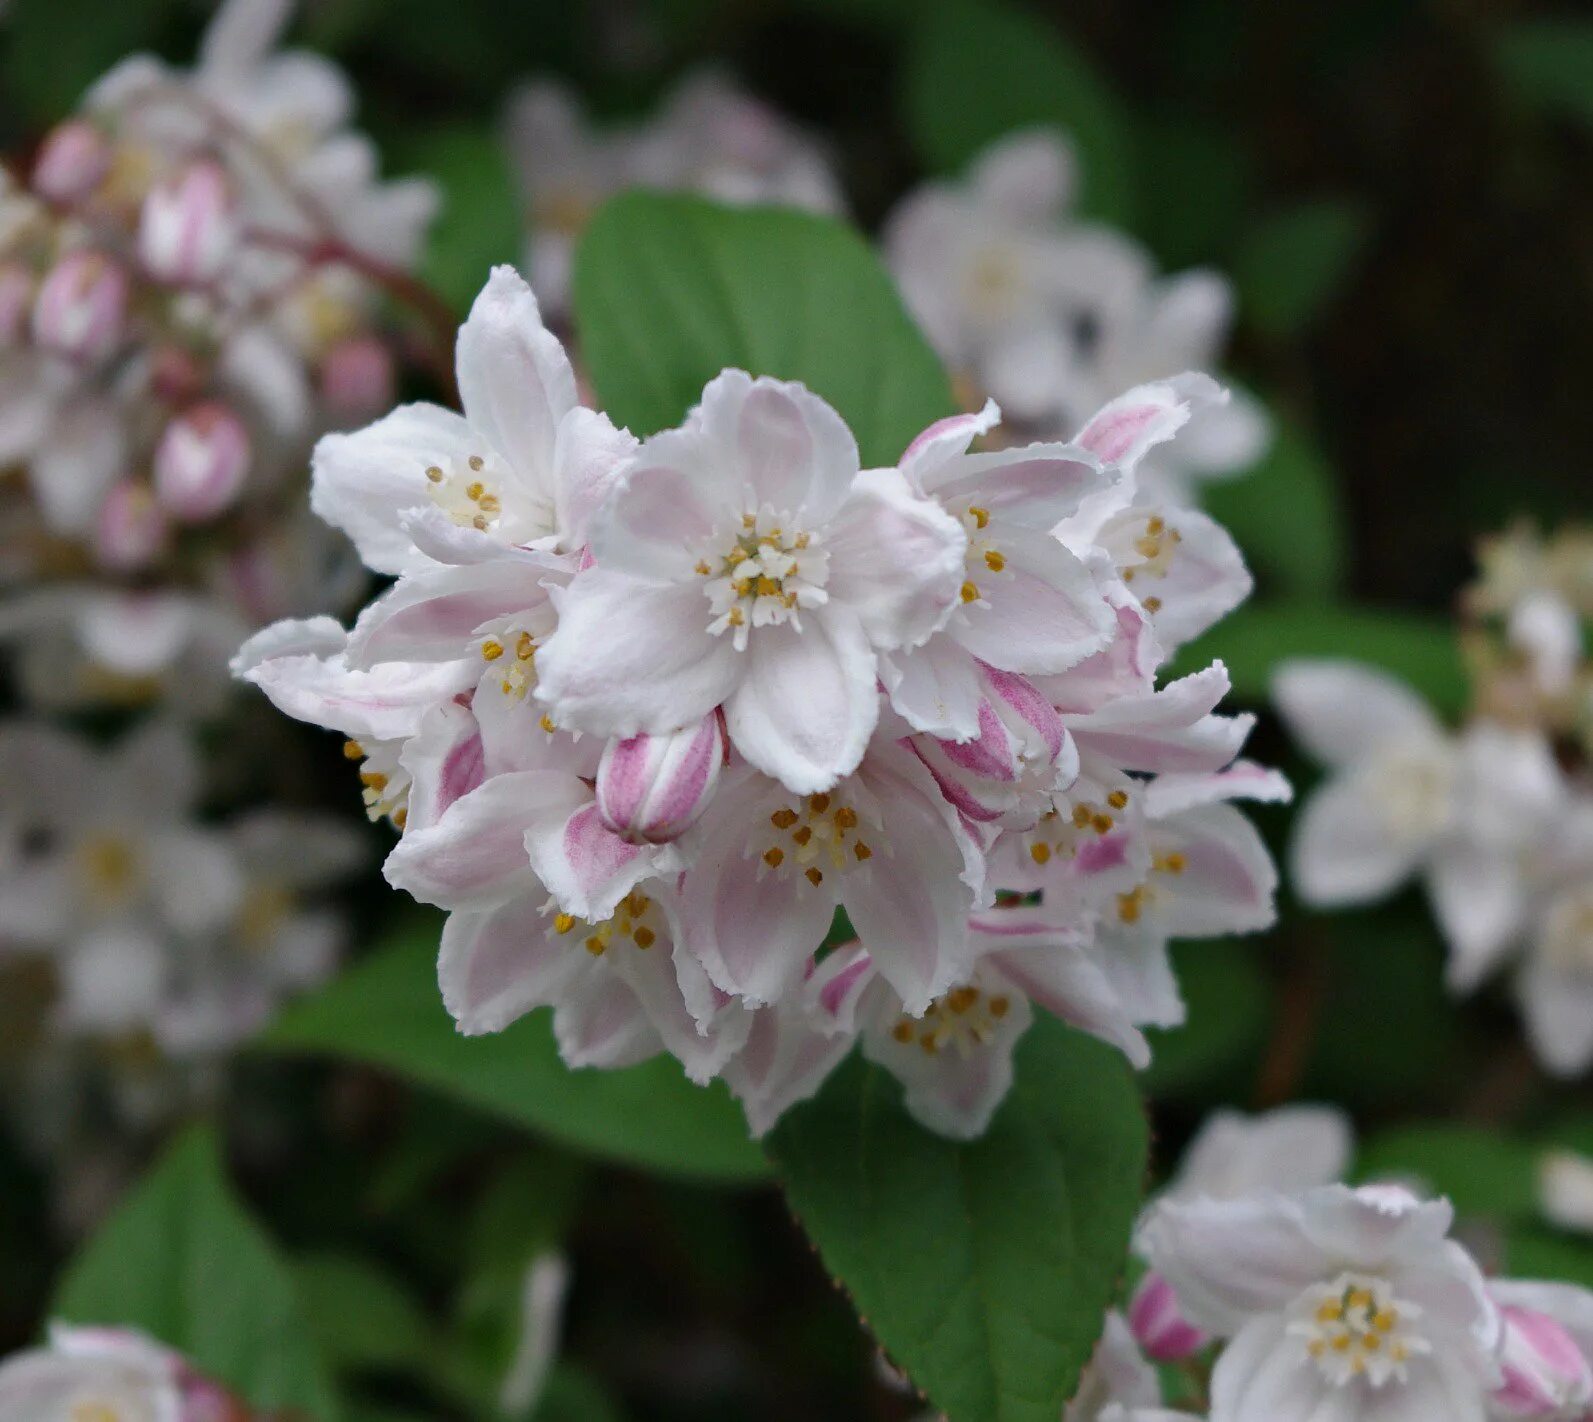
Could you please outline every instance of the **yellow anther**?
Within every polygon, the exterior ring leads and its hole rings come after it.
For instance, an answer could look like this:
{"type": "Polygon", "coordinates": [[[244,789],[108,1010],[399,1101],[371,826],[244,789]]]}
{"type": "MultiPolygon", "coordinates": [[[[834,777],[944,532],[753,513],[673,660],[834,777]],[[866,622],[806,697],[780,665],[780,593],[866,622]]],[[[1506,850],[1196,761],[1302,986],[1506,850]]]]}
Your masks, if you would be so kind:
{"type": "Polygon", "coordinates": [[[695,567],[695,571],[698,575],[705,576],[711,575],[712,569],[706,560],[700,560],[695,567]]]}
{"type": "Polygon", "coordinates": [[[756,591],[759,596],[776,596],[782,592],[782,586],[780,582],[765,575],[760,575],[756,581],[756,591]]]}
{"type": "Polygon", "coordinates": [[[968,512],[973,519],[978,529],[982,530],[988,526],[990,516],[988,510],[977,506],[970,506],[968,512]]]}
{"type": "Polygon", "coordinates": [[[988,1008],[992,1016],[998,1019],[1003,1018],[1009,1010],[1010,1006],[1009,998],[1002,996],[996,996],[989,999],[988,1008]]]}
{"type": "Polygon", "coordinates": [[[797,812],[787,806],[775,812],[770,817],[771,824],[781,831],[789,828],[796,823],[798,816],[797,812]]]}
{"type": "Polygon", "coordinates": [[[1146,526],[1147,534],[1153,537],[1159,536],[1165,529],[1165,520],[1160,516],[1151,516],[1148,520],[1146,526]]]}
{"type": "Polygon", "coordinates": [[[933,1032],[925,1032],[920,1038],[920,1044],[925,1053],[932,1056],[938,1052],[938,1045],[933,1032]]]}
{"type": "Polygon", "coordinates": [[[544,713],[540,718],[539,722],[540,728],[550,735],[556,732],[557,728],[550,714],[544,713]]]}
{"type": "Polygon", "coordinates": [[[501,502],[497,495],[488,493],[478,499],[478,505],[484,514],[496,514],[501,511],[501,502]]]}
{"type": "Polygon", "coordinates": [[[1005,564],[1005,558],[998,550],[990,549],[984,555],[984,561],[990,570],[998,573],[1004,570],[1005,564]]]}
{"type": "Polygon", "coordinates": [[[783,861],[784,857],[783,850],[777,846],[767,850],[762,857],[765,863],[772,868],[778,868],[783,861]]]}
{"type": "Polygon", "coordinates": [[[1327,1300],[1317,1310],[1316,1318],[1319,1323],[1326,1324],[1340,1321],[1343,1316],[1343,1307],[1337,1300],[1327,1300]]]}
{"type": "Polygon", "coordinates": [[[385,789],[388,783],[388,778],[384,773],[368,771],[360,774],[360,780],[362,784],[374,790],[379,791],[385,789]]]}
{"type": "Polygon", "coordinates": [[[742,626],[745,620],[743,610],[740,605],[732,606],[727,614],[729,625],[737,627],[742,626]]]}
{"type": "Polygon", "coordinates": [[[1141,895],[1139,889],[1129,893],[1118,895],[1118,917],[1122,922],[1131,924],[1139,921],[1142,913],[1141,895]]]}
{"type": "Polygon", "coordinates": [[[794,831],[792,835],[793,840],[800,846],[806,846],[812,839],[813,831],[810,825],[803,825],[794,831]]]}
{"type": "Polygon", "coordinates": [[[1331,1346],[1333,1350],[1341,1353],[1349,1351],[1352,1345],[1352,1341],[1350,1335],[1346,1333],[1337,1335],[1331,1340],[1331,1346]]]}
{"type": "Polygon", "coordinates": [[[1074,806],[1071,818],[1075,827],[1081,829],[1089,827],[1093,816],[1092,808],[1088,805],[1082,803],[1074,806]]]}
{"type": "Polygon", "coordinates": [[[977,584],[971,581],[964,581],[961,587],[960,594],[961,600],[965,603],[971,603],[977,601],[981,595],[977,584]]]}
{"type": "Polygon", "coordinates": [[[395,827],[402,831],[407,823],[407,808],[403,807],[399,807],[390,816],[391,821],[395,827]]]}
{"type": "Polygon", "coordinates": [[[961,1014],[966,1013],[980,998],[979,990],[968,985],[954,989],[946,994],[945,1001],[948,1008],[954,1013],[961,1014]]]}
{"type": "Polygon", "coordinates": [[[473,481],[465,487],[466,498],[473,502],[479,501],[485,493],[485,485],[479,481],[473,481]]]}
{"type": "Polygon", "coordinates": [[[745,529],[750,530],[755,529],[757,521],[755,515],[749,514],[742,515],[742,524],[745,529]]]}
{"type": "Polygon", "coordinates": [[[444,472],[439,466],[433,465],[426,468],[426,476],[429,481],[435,483],[441,483],[445,477],[444,472]]]}
{"type": "Polygon", "coordinates": [[[365,753],[362,746],[355,740],[346,740],[342,748],[344,757],[351,760],[363,759],[365,753]]]}
{"type": "Polygon", "coordinates": [[[1029,853],[1032,859],[1036,864],[1043,865],[1048,862],[1051,856],[1051,848],[1043,842],[1031,845],[1029,853]]]}
{"type": "Polygon", "coordinates": [[[855,828],[858,823],[858,816],[852,808],[844,806],[835,812],[833,819],[834,823],[838,829],[847,830],[855,828]]]}
{"type": "Polygon", "coordinates": [[[864,861],[872,857],[873,851],[865,842],[858,841],[853,844],[853,851],[857,860],[864,861]]]}
{"type": "Polygon", "coordinates": [[[652,930],[644,925],[635,929],[632,935],[633,940],[639,949],[645,950],[651,947],[656,940],[656,936],[652,930]]]}
{"type": "Polygon", "coordinates": [[[594,956],[600,956],[606,951],[606,944],[601,936],[594,934],[586,939],[583,945],[589,953],[594,956]]]}
{"type": "Polygon", "coordinates": [[[1155,867],[1174,875],[1182,874],[1187,869],[1187,859],[1185,855],[1179,852],[1171,852],[1163,856],[1159,856],[1155,862],[1155,867]]]}
{"type": "Polygon", "coordinates": [[[1110,792],[1106,798],[1109,806],[1117,810],[1122,810],[1127,806],[1129,799],[1127,793],[1120,789],[1110,792]]]}
{"type": "Polygon", "coordinates": [[[823,880],[823,873],[816,867],[809,867],[805,872],[805,876],[815,887],[821,884],[823,880]]]}
{"type": "Polygon", "coordinates": [[[1156,596],[1150,596],[1143,599],[1142,604],[1146,611],[1152,614],[1159,612],[1163,605],[1162,599],[1156,596]]]}
{"type": "Polygon", "coordinates": [[[810,796],[808,803],[812,813],[821,815],[828,811],[831,801],[829,795],[820,793],[810,796]]]}
{"type": "Polygon", "coordinates": [[[914,1027],[911,1021],[904,1018],[897,1023],[893,1029],[892,1034],[895,1040],[904,1044],[912,1042],[914,1034],[914,1027]]]}
{"type": "Polygon", "coordinates": [[[519,636],[516,643],[516,655],[519,660],[531,660],[537,647],[535,641],[529,632],[522,632],[519,636]]]}
{"type": "Polygon", "coordinates": [[[1115,821],[1111,816],[1104,813],[1097,813],[1092,816],[1090,823],[1093,830],[1099,835],[1105,835],[1114,827],[1115,821]]]}
{"type": "Polygon", "coordinates": [[[1397,1311],[1392,1309],[1385,1309],[1376,1313],[1371,1320],[1372,1327],[1381,1332],[1389,1332],[1397,1326],[1399,1320],[1397,1311]]]}
{"type": "Polygon", "coordinates": [[[484,460],[482,456],[478,455],[471,455],[468,459],[468,464],[472,471],[480,472],[484,466],[484,460]]]}
{"type": "Polygon", "coordinates": [[[554,927],[556,932],[561,935],[569,933],[573,928],[577,921],[573,915],[561,912],[554,917],[554,927]]]}
{"type": "Polygon", "coordinates": [[[485,661],[490,662],[497,660],[504,654],[504,645],[495,639],[489,639],[483,642],[481,649],[481,655],[485,661]]]}
{"type": "Polygon", "coordinates": [[[1355,1288],[1348,1291],[1345,1298],[1345,1310],[1368,1309],[1375,1304],[1375,1298],[1371,1291],[1363,1288],[1355,1288]]]}

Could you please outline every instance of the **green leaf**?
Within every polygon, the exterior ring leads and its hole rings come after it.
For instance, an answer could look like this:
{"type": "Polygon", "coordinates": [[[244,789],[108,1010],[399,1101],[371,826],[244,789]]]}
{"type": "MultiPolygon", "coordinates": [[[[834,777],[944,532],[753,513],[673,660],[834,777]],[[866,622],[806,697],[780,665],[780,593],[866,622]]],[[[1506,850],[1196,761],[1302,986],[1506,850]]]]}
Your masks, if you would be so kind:
{"type": "Polygon", "coordinates": [[[401,940],[365,959],[313,997],[302,1000],[281,1017],[259,1045],[280,1052],[311,1052],[371,1063],[437,1089],[593,1155],[680,1176],[734,1182],[758,1179],[767,1169],[758,1148],[748,1140],[743,1115],[722,1086],[695,1088],[672,1060],[661,1058],[621,1071],[569,1071],[559,1059],[547,1013],[536,1013],[500,1034],[477,1038],[460,1036],[442,1005],[435,977],[436,933],[401,940]]]}
{"type": "Polygon", "coordinates": [[[1230,531],[1254,572],[1264,595],[1327,601],[1342,588],[1349,540],[1337,477],[1313,439],[1295,425],[1279,419],[1269,451],[1251,471],[1236,478],[1213,482],[1205,489],[1204,502],[1209,513],[1230,531]]]}
{"type": "Polygon", "coordinates": [[[1341,657],[1366,662],[1402,678],[1433,703],[1441,714],[1458,715],[1467,700],[1466,674],[1452,630],[1444,621],[1415,614],[1367,609],[1256,601],[1240,608],[1179,654],[1174,674],[1187,672],[1218,658],[1225,660],[1238,698],[1258,705],[1269,699],[1271,674],[1281,661],[1295,657],[1341,657]]]}
{"type": "Polygon", "coordinates": [[[424,247],[419,275],[463,316],[484,283],[493,264],[519,262],[524,239],[520,210],[503,146],[492,132],[475,125],[437,129],[420,135],[415,142],[402,146],[387,166],[395,173],[417,173],[434,179],[441,187],[441,207],[424,247]]]}
{"type": "Polygon", "coordinates": [[[1433,1122],[1385,1131],[1366,1140],[1360,1149],[1358,1175],[1363,1179],[1413,1179],[1425,1187],[1428,1193],[1447,1195],[1461,1214],[1504,1220],[1530,1220],[1537,1215],[1536,1182],[1537,1151],[1527,1145],[1486,1129],[1462,1124],[1433,1122]]]}
{"type": "Polygon", "coordinates": [[[175,0],[130,0],[108,5],[101,0],[15,0],[6,18],[8,34],[3,63],[7,90],[37,124],[56,122],[74,109],[90,86],[129,54],[153,48],[176,7],[175,0]]]}
{"type": "Polygon", "coordinates": [[[319,1348],[335,1368],[411,1368],[428,1345],[429,1327],[424,1313],[399,1283],[358,1256],[329,1252],[304,1255],[295,1261],[295,1272],[305,1311],[319,1348]]]}
{"type": "Polygon", "coordinates": [[[632,193],[611,201],[591,224],[577,253],[574,300],[582,350],[603,406],[616,422],[644,435],[677,424],[698,400],[705,384],[727,366],[804,383],[836,407],[853,429],[866,465],[892,464],[915,435],[952,410],[948,383],[937,359],[904,310],[887,273],[862,238],[838,221],[790,210],[724,208],[695,197],[632,193]]]}
{"type": "Polygon", "coordinates": [[[1593,1289],[1593,1240],[1556,1232],[1543,1227],[1527,1227],[1512,1233],[1507,1243],[1508,1271],[1512,1277],[1535,1280],[1557,1280],[1593,1289]]]}
{"type": "Polygon", "coordinates": [[[1369,234],[1370,219],[1363,205],[1345,200],[1326,199],[1301,203],[1256,221],[1240,245],[1233,268],[1241,315],[1255,329],[1274,338],[1297,333],[1319,318],[1346,286],[1369,234]]]}
{"type": "Polygon", "coordinates": [[[209,1129],[195,1128],[181,1138],[72,1262],[56,1297],[52,1315],[78,1324],[134,1327],[180,1351],[202,1372],[226,1384],[257,1410],[293,1409],[324,1422],[337,1414],[330,1383],[312,1340],[289,1267],[235,1197],[225,1177],[217,1144],[209,1129]]]}
{"type": "Polygon", "coordinates": [[[895,1079],[857,1056],[836,1073],[816,1100],[788,1113],[769,1145],[797,1215],[879,1341],[939,1408],[960,1422],[1055,1422],[1090,1355],[1121,1277],[1146,1168],[1147,1128],[1128,1065],[1114,1050],[1049,1018],[1035,1023],[1018,1049],[1016,1083],[983,1138],[962,1144],[930,1134],[907,1117],[895,1079]]]}
{"type": "Polygon", "coordinates": [[[1544,17],[1518,21],[1505,28],[1494,43],[1493,58],[1503,83],[1519,100],[1533,108],[1593,125],[1593,20],[1564,17],[1544,17]]]}
{"type": "Polygon", "coordinates": [[[1151,1097],[1183,1097],[1202,1091],[1257,1055],[1266,1042],[1272,1006],[1272,990],[1251,946],[1237,939],[1177,943],[1173,948],[1175,971],[1188,1011],[1184,1026],[1147,1033],[1154,1054],[1151,1064],[1141,1075],[1141,1086],[1151,1097]]]}
{"type": "Polygon", "coordinates": [[[1081,174],[1078,210],[1084,215],[1128,227],[1133,209],[1132,139],[1128,119],[1120,103],[1086,57],[1072,45],[1058,27],[1005,4],[957,0],[921,6],[905,62],[902,99],[905,124],[925,165],[942,173],[958,173],[984,148],[1015,130],[1040,125],[1062,129],[1074,148],[1081,174]]]}

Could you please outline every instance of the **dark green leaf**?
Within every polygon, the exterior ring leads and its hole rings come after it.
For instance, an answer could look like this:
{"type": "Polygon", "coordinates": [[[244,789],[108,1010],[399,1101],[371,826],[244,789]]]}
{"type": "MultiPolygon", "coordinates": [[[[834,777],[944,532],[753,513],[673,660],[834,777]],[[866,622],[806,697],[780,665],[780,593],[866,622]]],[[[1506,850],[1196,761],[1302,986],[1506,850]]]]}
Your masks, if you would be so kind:
{"type": "Polygon", "coordinates": [[[633,193],[610,202],[591,225],[578,251],[574,301],[582,350],[601,401],[614,420],[643,435],[678,423],[700,397],[704,385],[727,366],[804,383],[836,407],[854,430],[866,465],[892,464],[914,436],[951,409],[949,389],[938,361],[904,311],[889,277],[861,236],[835,220],[787,210],[724,208],[694,197],[633,193]]]}
{"type": "Polygon", "coordinates": [[[324,1253],[302,1256],[295,1261],[295,1272],[305,1311],[319,1348],[335,1368],[412,1367],[428,1344],[429,1327],[422,1311],[401,1285],[366,1261],[351,1254],[324,1253]]]}
{"type": "Polygon", "coordinates": [[[315,1419],[332,1419],[337,1412],[323,1364],[314,1347],[290,1269],[231,1192],[213,1135],[198,1127],[181,1138],[70,1265],[56,1299],[53,1315],[74,1323],[138,1328],[185,1354],[199,1370],[227,1384],[254,1407],[265,1410],[296,1409],[315,1419]]]}
{"type": "Polygon", "coordinates": [[[7,88],[38,125],[58,121],[74,109],[88,88],[120,60],[154,45],[176,6],[173,0],[146,0],[105,5],[102,0],[15,0],[5,19],[8,32],[3,61],[7,88]]]}
{"type": "Polygon", "coordinates": [[[1174,1029],[1152,1031],[1148,1035],[1155,1056],[1141,1078],[1142,1086],[1151,1097],[1182,1096],[1203,1090],[1256,1054],[1266,1041],[1272,1001],[1270,986],[1250,943],[1233,939],[1178,943],[1173,950],[1176,973],[1188,1011],[1186,1024],[1174,1029]]]}
{"type": "Polygon", "coordinates": [[[742,1113],[721,1086],[701,1090],[689,1083],[673,1061],[663,1058],[621,1071],[569,1071],[559,1059],[546,1012],[534,1014],[501,1034],[478,1038],[461,1037],[443,1008],[435,979],[435,933],[401,940],[354,967],[318,995],[298,1003],[281,1018],[261,1042],[269,1050],[322,1053],[372,1063],[445,1092],[594,1155],[688,1177],[734,1181],[758,1179],[767,1169],[758,1149],[748,1140],[742,1113]]]}
{"type": "Polygon", "coordinates": [[[1081,171],[1078,211],[1120,225],[1130,225],[1133,209],[1132,143],[1127,118],[1118,101],[1087,58],[1070,43],[1058,27],[1005,4],[946,0],[921,6],[906,58],[903,98],[905,123],[925,165],[941,173],[955,173],[993,142],[1018,129],[1044,125],[1062,129],[1073,146],[1081,171]]]}
{"type": "Polygon", "coordinates": [[[1257,601],[1240,608],[1179,654],[1176,671],[1188,671],[1219,657],[1226,661],[1238,698],[1258,705],[1269,699],[1271,674],[1280,662],[1291,657],[1341,657],[1367,662],[1403,678],[1434,704],[1441,714],[1457,714],[1467,699],[1466,673],[1451,628],[1440,620],[1409,613],[1353,608],[1257,601]]]}
{"type": "Polygon", "coordinates": [[[1540,110],[1593,125],[1593,20],[1581,18],[1542,17],[1515,22],[1504,29],[1495,42],[1493,57],[1504,85],[1521,101],[1540,110]]]}
{"type": "Polygon", "coordinates": [[[1369,233],[1369,217],[1361,205],[1347,201],[1326,199],[1301,204],[1267,216],[1253,225],[1240,245],[1234,271],[1241,315],[1252,327],[1272,337],[1297,333],[1321,315],[1346,285],[1369,233]]]}
{"type": "Polygon", "coordinates": [[[1205,489],[1205,508],[1232,533],[1257,578],[1262,595],[1327,601],[1342,588],[1349,536],[1339,496],[1339,481],[1314,441],[1302,430],[1283,419],[1277,422],[1269,451],[1254,469],[1233,479],[1214,482],[1205,489]]]}
{"type": "Polygon", "coordinates": [[[1490,1217],[1499,1220],[1531,1219],[1537,1214],[1536,1183],[1537,1152],[1527,1145],[1487,1129],[1455,1123],[1432,1122],[1385,1131],[1363,1142],[1359,1157],[1359,1175],[1366,1180],[1387,1179],[1410,1180],[1423,1186],[1427,1193],[1447,1195],[1461,1214],[1490,1217]]]}
{"type": "Polygon", "coordinates": [[[857,1057],[841,1068],[816,1100],[789,1113],[769,1145],[795,1211],[875,1335],[935,1404],[959,1422],[1055,1422],[1100,1334],[1103,1315],[1121,1279],[1146,1167],[1147,1130],[1130,1071],[1120,1054],[1047,1018],[1033,1027],[1018,1049],[1016,1084],[983,1138],[964,1145],[932,1135],[906,1116],[894,1078],[857,1057]]]}
{"type": "Polygon", "coordinates": [[[1555,1280],[1593,1288],[1593,1240],[1555,1232],[1541,1227],[1526,1227],[1511,1234],[1507,1247],[1509,1274],[1513,1277],[1532,1280],[1555,1280]]]}

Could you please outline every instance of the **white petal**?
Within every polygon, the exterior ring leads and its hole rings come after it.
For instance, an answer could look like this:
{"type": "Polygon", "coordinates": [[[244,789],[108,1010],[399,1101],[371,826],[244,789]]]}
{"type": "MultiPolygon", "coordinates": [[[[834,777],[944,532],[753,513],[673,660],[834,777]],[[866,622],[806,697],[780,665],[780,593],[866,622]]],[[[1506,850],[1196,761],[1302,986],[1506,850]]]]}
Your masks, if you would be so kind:
{"type": "Polygon", "coordinates": [[[549,916],[542,911],[540,893],[533,891],[488,912],[455,912],[449,916],[442,935],[437,973],[445,1006],[466,1035],[497,1032],[535,1007],[557,1003],[580,964],[583,948],[550,931],[549,916]]]}
{"type": "Polygon", "coordinates": [[[279,710],[297,719],[338,731],[352,738],[372,741],[399,740],[415,733],[426,710],[473,686],[480,660],[445,663],[388,662],[371,670],[350,670],[340,656],[294,655],[268,658],[246,673],[244,679],[258,686],[279,710]]]}
{"type": "Polygon", "coordinates": [[[1407,685],[1387,673],[1351,661],[1303,659],[1283,662],[1273,674],[1271,689],[1274,701],[1290,730],[1310,754],[1326,766],[1338,767],[1364,761],[1378,746],[1440,739],[1442,732],[1430,708],[1407,685]]]}
{"type": "Polygon", "coordinates": [[[616,429],[607,416],[580,406],[567,413],[558,428],[554,460],[554,499],[557,524],[567,548],[580,548],[590,542],[593,520],[617,484],[626,461],[637,451],[637,441],[628,431],[616,429]]]}
{"type": "Polygon", "coordinates": [[[1347,1115],[1334,1107],[1295,1104],[1251,1117],[1227,1109],[1215,1112],[1186,1149],[1178,1173],[1162,1195],[1169,1199],[1235,1199],[1269,1190],[1290,1193],[1341,1180],[1348,1169],[1353,1148],[1352,1129],[1347,1115]]]}
{"type": "Polygon", "coordinates": [[[909,482],[922,491],[941,465],[965,454],[974,440],[997,426],[1000,421],[1000,409],[993,400],[987,400],[980,411],[960,414],[937,421],[913,439],[899,462],[900,471],[909,482]]]}
{"type": "Polygon", "coordinates": [[[753,1014],[747,1042],[721,1073],[745,1111],[753,1137],[765,1136],[789,1107],[814,1095],[830,1073],[851,1050],[853,1038],[846,1034],[828,1032],[817,1028],[794,997],[775,1006],[762,1008],[753,1014]]]}
{"type": "Polygon", "coordinates": [[[1586,972],[1567,972],[1556,967],[1540,953],[1529,960],[1517,988],[1526,1020],[1529,1039],[1539,1060],[1556,1075],[1569,1078],[1583,1074],[1593,1062],[1593,981],[1586,972]]]}
{"type": "Polygon", "coordinates": [[[455,802],[435,824],[405,836],[387,857],[383,870],[388,882],[425,902],[452,909],[490,909],[538,887],[524,844],[527,827],[563,787],[534,772],[496,776],[455,802]]]}
{"type": "Polygon", "coordinates": [[[1157,513],[1179,541],[1162,574],[1157,575],[1133,566],[1132,592],[1141,600],[1156,599],[1151,621],[1163,650],[1169,653],[1201,634],[1242,603],[1251,593],[1254,584],[1238,547],[1225,529],[1201,512],[1182,508],[1163,508],[1157,513]]]}
{"type": "Polygon", "coordinates": [[[920,648],[880,655],[878,670],[893,707],[913,729],[959,741],[973,740],[979,733],[979,708],[983,693],[977,660],[950,635],[937,635],[920,648]]]}
{"type": "Polygon", "coordinates": [[[1214,804],[1186,811],[1156,823],[1152,837],[1159,854],[1180,853],[1184,867],[1176,874],[1157,872],[1155,892],[1163,906],[1159,921],[1164,930],[1176,937],[1209,937],[1223,934],[1255,931],[1270,926],[1276,917],[1277,872],[1267,848],[1255,828],[1232,805],[1214,804]]]}
{"type": "Polygon", "coordinates": [[[1378,804],[1369,798],[1361,777],[1345,776],[1326,782],[1305,802],[1296,821],[1289,850],[1291,878],[1298,893],[1310,904],[1322,906],[1370,902],[1389,895],[1414,872],[1427,844],[1422,840],[1393,834],[1378,804]]]}
{"type": "Polygon", "coordinates": [[[644,879],[680,869],[680,856],[674,845],[634,845],[604,827],[591,788],[574,776],[544,775],[542,800],[526,833],[525,843],[532,865],[562,909],[594,924],[611,917],[619,901],[644,879]]]}
{"type": "Polygon", "coordinates": [[[857,767],[879,715],[874,656],[855,617],[845,608],[828,607],[805,614],[800,633],[791,622],[755,629],[745,653],[746,667],[741,682],[725,703],[727,727],[734,747],[752,764],[799,794],[823,791],[857,767]]]}
{"type": "Polygon", "coordinates": [[[481,730],[469,708],[450,701],[432,708],[422,719],[417,733],[407,741],[399,755],[399,763],[412,779],[404,819],[404,830],[417,832],[434,824],[451,805],[481,785],[486,775],[481,730]]]}
{"type": "Polygon", "coordinates": [[[1516,862],[1492,848],[1456,840],[1439,847],[1427,869],[1426,882],[1436,918],[1450,950],[1446,973],[1447,984],[1456,992],[1471,992],[1511,954],[1525,926],[1529,904],[1528,889],[1516,862]]]}
{"type": "Polygon", "coordinates": [[[1085,498],[1106,491],[1118,477],[1104,468],[1094,454],[1080,446],[1057,443],[1037,443],[1018,448],[968,455],[947,462],[925,478],[924,488],[941,502],[961,504],[963,500],[989,513],[993,524],[1012,522],[1045,533],[1075,513],[1085,498]]]}

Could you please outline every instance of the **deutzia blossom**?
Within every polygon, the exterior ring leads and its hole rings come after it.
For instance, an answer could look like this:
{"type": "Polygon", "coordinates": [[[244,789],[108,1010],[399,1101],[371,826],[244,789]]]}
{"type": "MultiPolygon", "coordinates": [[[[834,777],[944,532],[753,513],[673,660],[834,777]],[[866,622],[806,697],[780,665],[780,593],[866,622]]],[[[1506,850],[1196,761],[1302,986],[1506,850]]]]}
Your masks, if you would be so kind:
{"type": "Polygon", "coordinates": [[[702,69],[684,78],[655,115],[639,124],[594,127],[576,97],[555,81],[540,79],[525,84],[510,98],[504,135],[528,217],[526,265],[551,316],[567,316],[574,245],[587,222],[607,198],[630,187],[698,191],[725,202],[781,204],[821,212],[842,212],[844,203],[826,155],[816,142],[716,71],[702,69]]]}
{"type": "Polygon", "coordinates": [[[1493,1398],[1495,1415],[1504,1418],[1537,1417],[1555,1422],[1579,1422],[1593,1412],[1593,1292],[1567,1283],[1512,1281],[1494,1281],[1489,1290],[1500,1311],[1503,1327],[1501,1358],[1503,1381],[1493,1398]]]}
{"type": "Polygon", "coordinates": [[[184,1366],[178,1357],[142,1335],[130,1331],[53,1325],[48,1346],[17,1355],[0,1364],[0,1422],[190,1422],[182,1387],[184,1366]]]}
{"type": "Polygon", "coordinates": [[[1438,1418],[1480,1422],[1489,1416],[1489,1396],[1503,1380],[1497,1356],[1502,1336],[1500,1315],[1473,1260],[1447,1237],[1454,1214],[1446,1201],[1422,1202],[1398,1188],[1329,1186],[1293,1195],[1261,1194],[1238,1201],[1168,1201],[1155,1206],[1140,1228],[1139,1247],[1175,1290],[1191,1321],[1227,1342],[1212,1377],[1211,1422],[1301,1422],[1328,1417],[1367,1419],[1438,1418]]]}
{"type": "MultiPolygon", "coordinates": [[[[1071,152],[1059,134],[1038,129],[1005,137],[977,159],[962,183],[935,182],[904,200],[886,224],[886,254],[909,306],[949,365],[979,392],[997,399],[1013,418],[1041,438],[1065,437],[1121,389],[1215,363],[1232,317],[1227,281],[1208,270],[1158,279],[1147,254],[1125,235],[1068,217],[1075,170],[1071,152]]],[[[1260,406],[1246,397],[1204,411],[1185,440],[1150,457],[1140,475],[1146,486],[1175,502],[1187,504],[1192,484],[1247,470],[1264,451],[1269,433],[1260,406]]]]}
{"type": "Polygon", "coordinates": [[[857,766],[878,718],[878,653],[920,646],[951,616],[963,583],[966,532],[943,508],[915,494],[896,470],[861,471],[855,439],[833,409],[801,386],[728,370],[712,381],[683,426],[645,440],[593,525],[595,567],[577,576],[561,600],[560,626],[540,654],[538,694],[557,723],[606,735],[669,731],[694,722],[722,703],[731,742],[748,761],[798,794],[824,791],[857,766]]]}

